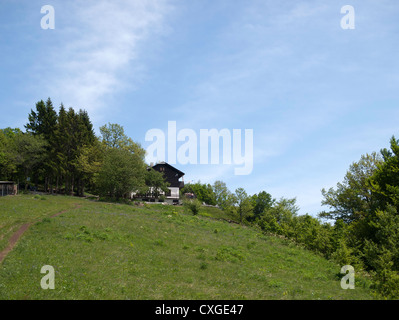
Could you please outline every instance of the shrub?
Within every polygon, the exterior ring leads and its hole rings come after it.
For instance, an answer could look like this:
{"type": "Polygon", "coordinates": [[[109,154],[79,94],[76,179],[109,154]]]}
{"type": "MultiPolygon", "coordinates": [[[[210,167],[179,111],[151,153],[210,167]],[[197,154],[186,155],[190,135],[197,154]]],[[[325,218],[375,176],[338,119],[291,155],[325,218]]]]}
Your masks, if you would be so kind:
{"type": "Polygon", "coordinates": [[[337,248],[331,255],[331,259],[336,262],[341,266],[348,265],[354,266],[356,270],[357,268],[363,269],[362,263],[359,257],[355,255],[354,251],[352,248],[348,247],[344,240],[345,239],[340,239],[340,241],[338,245],[337,244],[337,248]]]}
{"type": "Polygon", "coordinates": [[[393,271],[389,269],[382,269],[384,270],[379,270],[376,274],[374,279],[378,292],[384,296],[385,298],[392,299],[398,299],[399,297],[399,276],[398,272],[393,271]]]}
{"type": "Polygon", "coordinates": [[[198,215],[201,205],[199,201],[196,199],[184,199],[183,202],[183,206],[190,211],[194,215],[198,215]]]}

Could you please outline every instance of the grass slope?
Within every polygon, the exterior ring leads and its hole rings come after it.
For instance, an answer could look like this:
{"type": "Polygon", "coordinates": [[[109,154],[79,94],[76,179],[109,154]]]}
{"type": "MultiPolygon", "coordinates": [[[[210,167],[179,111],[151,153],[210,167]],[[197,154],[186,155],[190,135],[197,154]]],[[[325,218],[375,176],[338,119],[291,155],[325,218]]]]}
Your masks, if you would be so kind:
{"type": "MultiPolygon", "coordinates": [[[[253,229],[201,216],[194,216],[184,213],[182,207],[151,205],[143,207],[95,202],[70,197],[46,196],[43,200],[28,196],[0,198],[0,234],[2,247],[16,227],[26,221],[38,221],[22,237],[17,245],[0,266],[0,299],[250,299],[372,299],[373,295],[367,287],[367,281],[356,275],[356,290],[343,290],[340,286],[339,266],[286,240],[271,236],[266,236],[253,229]],[[40,272],[43,265],[52,265],[55,270],[55,290],[43,290],[39,284],[43,276],[40,272]],[[48,218],[63,210],[68,210],[58,217],[48,218]]],[[[213,209],[204,215],[212,215],[213,209]]]]}

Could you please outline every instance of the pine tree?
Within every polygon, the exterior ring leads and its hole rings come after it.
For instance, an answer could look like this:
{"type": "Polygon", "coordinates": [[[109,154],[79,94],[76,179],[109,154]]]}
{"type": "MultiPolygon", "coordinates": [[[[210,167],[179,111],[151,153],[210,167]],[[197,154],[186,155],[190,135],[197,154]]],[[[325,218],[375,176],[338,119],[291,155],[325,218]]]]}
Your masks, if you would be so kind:
{"type": "Polygon", "coordinates": [[[44,187],[46,191],[53,191],[53,180],[56,173],[56,162],[54,158],[54,154],[55,132],[57,124],[57,113],[54,109],[51,99],[48,98],[45,104],[42,100],[36,103],[36,112],[32,110],[28,117],[29,121],[25,126],[27,132],[36,136],[39,135],[43,137],[47,144],[45,153],[46,155],[40,168],[44,175],[43,179],[44,181],[44,187]]]}
{"type": "Polygon", "coordinates": [[[83,195],[86,183],[93,181],[92,176],[98,167],[98,152],[93,148],[99,148],[98,140],[95,135],[91,121],[87,112],[81,109],[76,113],[72,107],[66,110],[62,103],[58,115],[53,106],[50,97],[44,104],[43,99],[37,103],[35,111],[31,110],[28,118],[28,122],[25,126],[27,132],[35,136],[43,137],[46,143],[45,154],[42,164],[36,171],[39,180],[44,183],[45,191],[54,192],[54,186],[58,193],[64,185],[64,193],[70,195],[76,194],[83,195]],[[88,152],[91,152],[90,158],[88,152]]]}

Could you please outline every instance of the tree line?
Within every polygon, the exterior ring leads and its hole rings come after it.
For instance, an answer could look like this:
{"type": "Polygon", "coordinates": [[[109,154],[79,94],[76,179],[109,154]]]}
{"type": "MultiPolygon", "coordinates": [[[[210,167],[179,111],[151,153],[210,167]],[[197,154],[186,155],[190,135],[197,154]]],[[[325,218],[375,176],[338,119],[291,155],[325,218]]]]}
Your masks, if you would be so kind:
{"type": "Polygon", "coordinates": [[[163,178],[162,174],[152,170],[148,170],[144,160],[145,150],[125,134],[122,125],[108,123],[100,128],[101,136],[95,135],[88,113],[82,109],[77,112],[72,108],[66,109],[62,104],[57,113],[50,98],[46,102],[42,100],[36,103],[36,108],[29,113],[24,133],[20,128],[10,128],[0,129],[0,180],[8,180],[17,181],[21,190],[35,190],[60,194],[82,196],[89,194],[96,194],[105,198],[118,200],[128,198],[133,190],[143,193],[150,193],[161,190],[167,190],[167,185],[163,178]]]}

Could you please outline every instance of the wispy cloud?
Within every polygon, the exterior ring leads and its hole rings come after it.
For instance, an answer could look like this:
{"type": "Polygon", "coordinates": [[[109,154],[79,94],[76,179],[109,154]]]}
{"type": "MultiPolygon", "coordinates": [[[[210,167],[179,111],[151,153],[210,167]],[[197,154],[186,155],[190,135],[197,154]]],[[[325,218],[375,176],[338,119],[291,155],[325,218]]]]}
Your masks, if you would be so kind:
{"type": "Polygon", "coordinates": [[[165,26],[165,16],[171,11],[171,7],[167,1],[150,0],[120,1],[90,0],[83,2],[60,2],[55,5],[56,11],[56,28],[54,32],[56,40],[52,43],[49,52],[40,63],[50,70],[40,82],[51,96],[61,99],[68,106],[85,108],[95,118],[99,118],[103,112],[110,114],[110,110],[104,110],[107,101],[115,94],[124,89],[134,89],[144,77],[143,64],[140,59],[145,53],[143,46],[167,30],[165,26]]]}

